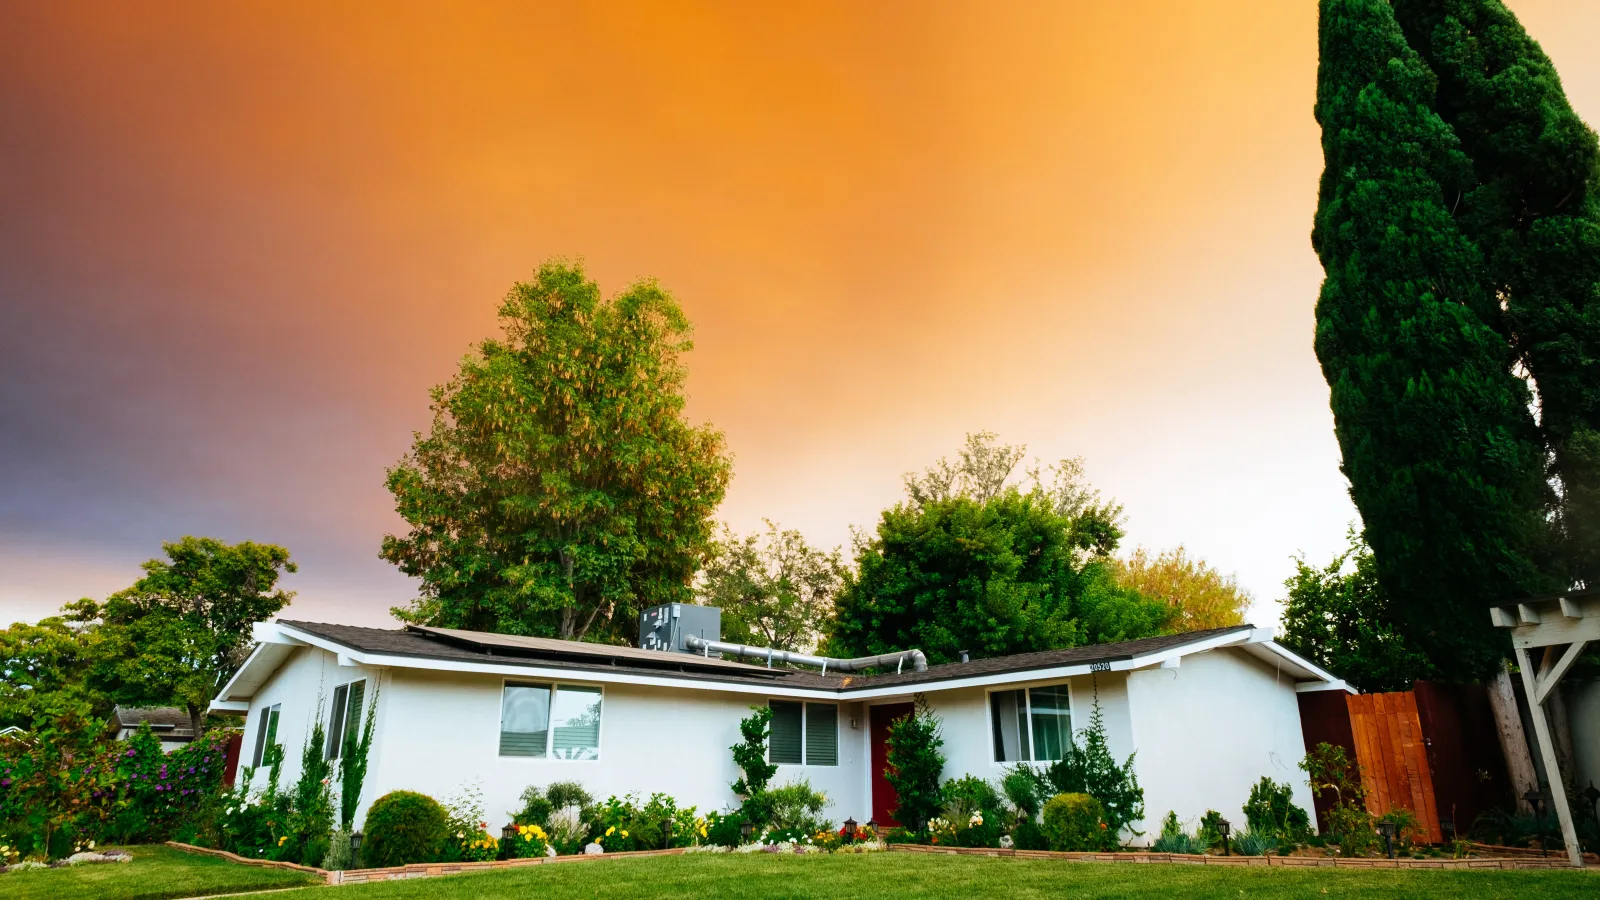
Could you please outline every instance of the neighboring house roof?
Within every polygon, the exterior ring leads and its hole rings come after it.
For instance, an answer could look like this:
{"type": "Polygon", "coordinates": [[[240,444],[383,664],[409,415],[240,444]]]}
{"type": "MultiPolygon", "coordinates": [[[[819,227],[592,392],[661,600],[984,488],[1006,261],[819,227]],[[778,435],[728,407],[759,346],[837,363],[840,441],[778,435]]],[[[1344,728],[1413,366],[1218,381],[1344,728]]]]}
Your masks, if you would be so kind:
{"type": "Polygon", "coordinates": [[[28,732],[20,727],[14,725],[0,729],[0,737],[13,738],[21,739],[26,737],[28,732]]]}
{"type": "Polygon", "coordinates": [[[1276,666],[1300,690],[1350,689],[1341,680],[1271,641],[1271,631],[1246,625],[1129,641],[934,665],[923,671],[850,676],[764,666],[675,652],[437,628],[382,629],[288,620],[257,625],[258,648],[213,701],[212,709],[241,709],[296,646],[313,645],[339,655],[341,664],[495,673],[510,676],[560,678],[758,693],[776,696],[828,696],[866,699],[933,687],[942,689],[1068,676],[1098,671],[1123,671],[1160,665],[1175,668],[1183,655],[1234,646],[1276,666]]]}
{"type": "Polygon", "coordinates": [[[128,708],[116,706],[113,714],[120,728],[131,730],[137,730],[141,723],[148,722],[153,732],[163,740],[185,740],[192,739],[194,734],[191,720],[186,710],[174,707],[128,708]]]}

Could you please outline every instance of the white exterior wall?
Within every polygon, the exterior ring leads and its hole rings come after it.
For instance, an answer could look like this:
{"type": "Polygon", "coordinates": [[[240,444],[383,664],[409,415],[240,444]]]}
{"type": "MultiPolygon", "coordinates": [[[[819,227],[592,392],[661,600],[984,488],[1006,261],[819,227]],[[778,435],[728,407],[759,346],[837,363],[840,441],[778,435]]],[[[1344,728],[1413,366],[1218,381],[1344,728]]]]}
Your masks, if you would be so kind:
{"type": "MultiPolygon", "coordinates": [[[[563,760],[498,756],[502,676],[396,668],[383,671],[372,750],[357,827],[373,799],[395,789],[415,790],[445,802],[470,784],[479,786],[493,834],[518,808],[524,787],[577,779],[599,800],[611,795],[667,793],[681,806],[694,805],[702,812],[738,805],[729,785],[739,776],[729,749],[740,740],[738,724],[763,697],[729,692],[603,684],[599,760],[563,760]]],[[[310,730],[319,694],[330,697],[334,686],[366,675],[370,702],[376,680],[367,669],[338,666],[335,655],[315,648],[298,648],[252,701],[240,766],[247,766],[254,747],[260,709],[282,703],[277,739],[286,749],[280,784],[286,787],[298,777],[300,748],[310,730]]],[[[864,822],[867,725],[852,730],[851,719],[863,716],[861,703],[840,703],[837,766],[780,766],[772,782],[775,787],[803,777],[830,799],[823,816],[839,821],[852,815],[864,822]]],[[[265,771],[256,773],[254,787],[266,785],[265,771]]],[[[576,678],[557,683],[597,684],[576,678]]]]}
{"type": "MultiPolygon", "coordinates": [[[[357,826],[371,801],[394,789],[416,790],[445,801],[471,783],[480,786],[492,833],[518,808],[524,787],[577,779],[596,797],[663,792],[704,812],[738,804],[729,786],[738,776],[729,748],[740,740],[738,724],[762,695],[699,689],[603,684],[600,759],[592,761],[499,757],[498,744],[503,676],[406,668],[379,670],[338,665],[336,655],[313,647],[298,647],[251,700],[240,767],[249,765],[264,708],[282,704],[277,740],[286,750],[280,785],[287,787],[298,777],[300,751],[316,714],[327,720],[326,700],[338,684],[366,677],[369,704],[377,691],[376,731],[357,826]]],[[[970,774],[997,782],[1009,764],[994,761],[989,692],[1068,683],[1075,732],[1087,727],[1097,692],[1110,750],[1120,760],[1137,751],[1136,770],[1146,797],[1146,843],[1169,808],[1191,826],[1210,807],[1243,824],[1240,808],[1262,775],[1295,785],[1295,803],[1310,811],[1310,793],[1296,765],[1304,753],[1294,683],[1255,658],[1236,650],[1224,649],[1185,656],[1180,667],[1001,683],[991,686],[924,692],[929,708],[942,719],[947,780],[970,774]]],[[[774,786],[804,777],[831,800],[823,815],[834,821],[871,819],[870,720],[865,702],[844,701],[839,704],[838,766],[779,766],[774,786]]],[[[904,703],[911,693],[870,703],[904,703]]],[[[254,787],[265,786],[265,771],[255,774],[254,787]]],[[[597,684],[577,678],[557,683],[597,684]]]]}
{"type": "Polygon", "coordinates": [[[1582,790],[1591,783],[1600,783],[1600,679],[1575,679],[1569,675],[1559,687],[1566,701],[1570,731],[1572,736],[1575,772],[1569,773],[1572,783],[1582,790]]]}
{"type": "MultiPolygon", "coordinates": [[[[381,671],[360,667],[340,666],[335,655],[313,647],[300,647],[295,650],[250,702],[239,762],[240,771],[250,767],[259,731],[266,723],[261,711],[277,704],[281,706],[275,741],[285,749],[279,780],[280,789],[286,789],[298,779],[301,767],[301,753],[316,717],[320,716],[326,731],[329,718],[329,706],[334,687],[366,678],[365,703],[371,703],[381,671]]],[[[253,776],[252,787],[265,788],[269,774],[264,765],[253,776]]],[[[369,759],[369,766],[374,765],[381,752],[375,734],[374,744],[369,759]]],[[[381,732],[383,711],[380,707],[375,728],[381,732]]],[[[365,791],[368,801],[376,796],[365,791]]]]}
{"type": "Polygon", "coordinates": [[[1311,813],[1313,800],[1305,777],[1297,767],[1305,752],[1294,682],[1259,660],[1235,649],[1221,649],[1183,657],[1179,668],[1138,670],[1127,675],[1137,773],[1146,796],[1143,843],[1153,840],[1166,813],[1171,809],[1191,829],[1208,808],[1218,810],[1240,830],[1244,827],[1242,808],[1262,775],[1294,786],[1293,803],[1311,813]]]}

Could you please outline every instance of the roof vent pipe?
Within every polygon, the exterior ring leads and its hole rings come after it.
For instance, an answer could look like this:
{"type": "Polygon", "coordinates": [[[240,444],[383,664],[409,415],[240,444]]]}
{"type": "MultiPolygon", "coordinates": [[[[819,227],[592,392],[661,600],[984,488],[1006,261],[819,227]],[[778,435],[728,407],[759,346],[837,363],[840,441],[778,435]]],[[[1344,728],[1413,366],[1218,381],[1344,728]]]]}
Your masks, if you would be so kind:
{"type": "Polygon", "coordinates": [[[927,659],[919,649],[848,659],[824,657],[760,647],[755,647],[709,640],[692,635],[684,636],[684,646],[688,650],[708,655],[713,652],[729,655],[765,660],[769,667],[775,662],[820,667],[824,674],[830,669],[840,672],[852,672],[893,665],[899,673],[908,660],[916,673],[927,670],[927,659]]]}
{"type": "Polygon", "coordinates": [[[969,652],[966,650],[960,650],[959,653],[961,663],[969,663],[969,652]]]}

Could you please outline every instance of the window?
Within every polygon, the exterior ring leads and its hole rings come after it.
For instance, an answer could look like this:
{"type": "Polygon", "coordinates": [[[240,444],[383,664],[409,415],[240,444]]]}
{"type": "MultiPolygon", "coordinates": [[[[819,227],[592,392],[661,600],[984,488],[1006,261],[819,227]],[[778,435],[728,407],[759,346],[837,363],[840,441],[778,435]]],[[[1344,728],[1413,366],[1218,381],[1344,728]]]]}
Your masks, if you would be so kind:
{"type": "Polygon", "coordinates": [[[837,766],[838,728],[838,706],[833,704],[772,700],[769,705],[773,712],[769,740],[769,761],[776,764],[837,766]]]}
{"type": "Polygon", "coordinates": [[[330,725],[327,734],[326,760],[339,759],[345,745],[347,733],[358,739],[362,723],[362,712],[364,697],[364,679],[335,687],[333,695],[330,725]]]}
{"type": "Polygon", "coordinates": [[[263,764],[266,747],[270,745],[276,745],[276,733],[281,711],[281,704],[276,704],[262,710],[261,718],[257,726],[257,736],[252,759],[251,768],[258,768],[263,764]]]}
{"type": "Polygon", "coordinates": [[[602,689],[595,687],[508,682],[503,689],[499,752],[501,756],[579,760],[598,760],[602,696],[602,689]]]}
{"type": "Polygon", "coordinates": [[[1065,748],[1071,741],[1071,720],[1069,691],[1066,684],[1046,687],[991,692],[990,697],[994,752],[996,762],[1053,761],[1061,759],[1065,748]]]}

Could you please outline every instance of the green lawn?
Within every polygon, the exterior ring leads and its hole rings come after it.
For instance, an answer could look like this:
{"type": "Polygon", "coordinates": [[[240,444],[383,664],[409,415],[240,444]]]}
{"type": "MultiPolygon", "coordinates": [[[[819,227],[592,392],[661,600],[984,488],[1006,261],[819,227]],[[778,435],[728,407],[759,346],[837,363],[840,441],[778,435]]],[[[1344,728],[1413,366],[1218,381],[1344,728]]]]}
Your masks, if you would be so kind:
{"type": "MultiPolygon", "coordinates": [[[[862,898],[982,897],[1005,898],[1165,898],[1169,897],[1262,898],[1362,897],[1367,898],[1470,898],[1476,900],[1600,897],[1600,872],[1550,871],[1449,871],[1242,869],[1174,865],[1090,864],[1055,861],[933,856],[887,853],[857,856],[692,855],[549,865],[516,870],[319,889],[339,892],[319,900],[415,900],[442,898],[469,900],[584,897],[607,898],[711,898],[715,900],[803,898],[858,900],[862,898]]],[[[313,900],[314,892],[298,891],[275,895],[272,900],[313,900]]]]}
{"type": "Polygon", "coordinates": [[[289,887],[317,882],[313,876],[285,870],[248,866],[205,855],[188,853],[160,845],[128,847],[134,858],[132,862],[79,865],[65,868],[0,874],[0,898],[10,900],[156,900],[289,887]]]}

